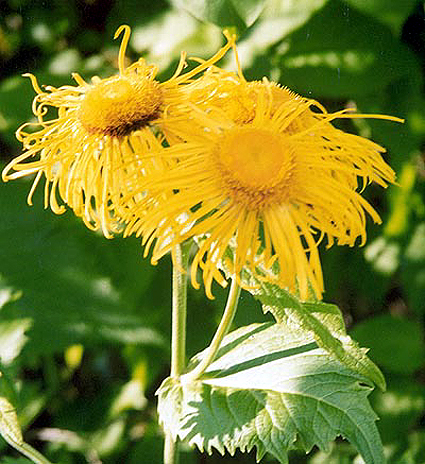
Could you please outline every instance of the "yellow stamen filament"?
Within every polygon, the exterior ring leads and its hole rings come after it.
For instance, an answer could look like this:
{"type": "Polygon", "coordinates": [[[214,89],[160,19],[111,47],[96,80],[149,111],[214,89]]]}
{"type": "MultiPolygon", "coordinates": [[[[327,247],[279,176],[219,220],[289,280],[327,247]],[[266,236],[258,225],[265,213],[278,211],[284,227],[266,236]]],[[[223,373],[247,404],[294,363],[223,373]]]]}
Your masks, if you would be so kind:
{"type": "Polygon", "coordinates": [[[231,34],[228,30],[224,30],[223,33],[227,40],[233,44],[232,46],[236,64],[238,77],[244,82],[246,82],[246,80],[243,74],[239,56],[236,45],[236,36],[231,34]]]}
{"type": "Polygon", "coordinates": [[[117,39],[121,33],[122,32],[124,32],[122,41],[120,47],[119,51],[118,60],[119,70],[120,74],[123,74],[125,70],[125,55],[130,36],[131,32],[131,28],[127,25],[121,25],[117,30],[114,35],[114,39],[117,39]]]}
{"type": "Polygon", "coordinates": [[[28,77],[31,81],[31,83],[33,87],[37,94],[42,94],[43,92],[39,86],[36,78],[33,74],[29,73],[25,73],[21,76],[26,77],[28,77]]]}

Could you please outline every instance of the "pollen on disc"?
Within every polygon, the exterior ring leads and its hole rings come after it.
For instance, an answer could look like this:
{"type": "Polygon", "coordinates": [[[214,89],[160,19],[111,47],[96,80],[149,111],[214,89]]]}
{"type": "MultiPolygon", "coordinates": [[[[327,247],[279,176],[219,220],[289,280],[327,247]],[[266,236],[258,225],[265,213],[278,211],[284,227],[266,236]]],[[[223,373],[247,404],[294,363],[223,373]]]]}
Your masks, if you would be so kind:
{"type": "Polygon", "coordinates": [[[230,131],[223,139],[219,151],[219,160],[226,171],[228,172],[245,187],[257,188],[271,186],[279,175],[280,171],[285,160],[285,149],[281,135],[264,129],[248,128],[241,128],[230,131]]]}

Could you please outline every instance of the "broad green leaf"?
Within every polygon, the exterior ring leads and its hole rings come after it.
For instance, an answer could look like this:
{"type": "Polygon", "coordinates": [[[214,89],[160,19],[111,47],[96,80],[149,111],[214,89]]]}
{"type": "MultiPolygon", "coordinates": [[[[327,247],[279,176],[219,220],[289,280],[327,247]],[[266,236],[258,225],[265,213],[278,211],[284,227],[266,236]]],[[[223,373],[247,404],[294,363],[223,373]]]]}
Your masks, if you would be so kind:
{"type": "Polygon", "coordinates": [[[390,26],[397,37],[399,34],[402,26],[405,21],[414,8],[417,0],[390,1],[386,0],[345,0],[347,4],[356,8],[361,11],[374,17],[378,20],[390,26]]]}
{"type": "Polygon", "coordinates": [[[323,7],[327,0],[289,0],[285,1],[277,0],[268,0],[266,3],[259,19],[249,30],[249,34],[245,34],[238,43],[238,48],[241,59],[242,67],[247,77],[254,79],[260,79],[265,75],[269,77],[271,68],[270,57],[270,48],[296,29],[307,23],[311,16],[323,7]]]}
{"type": "MultiPolygon", "coordinates": [[[[330,442],[340,435],[350,441],[361,454],[366,463],[377,464],[384,462],[382,446],[375,423],[376,417],[367,400],[372,387],[365,377],[347,368],[314,343],[306,341],[304,332],[279,323],[250,324],[226,336],[217,357],[200,379],[195,381],[169,378],[164,381],[157,393],[159,400],[158,410],[160,420],[166,430],[200,449],[211,453],[214,447],[222,454],[226,451],[233,455],[238,448],[245,453],[256,447],[258,461],[268,452],[282,463],[288,463],[288,451],[292,449],[302,449],[309,452],[315,444],[322,450],[328,450],[330,442]]],[[[204,352],[191,361],[193,366],[202,359],[204,352]]]]}
{"type": "MultiPolygon", "coordinates": [[[[368,378],[385,391],[385,379],[378,367],[366,356],[367,349],[361,347],[346,333],[344,321],[338,306],[317,301],[303,302],[287,291],[274,284],[255,278],[247,268],[242,278],[247,290],[260,302],[265,313],[270,312],[278,323],[284,323],[299,330],[304,330],[306,340],[313,340],[343,364],[368,378]]],[[[227,248],[226,257],[221,264],[223,271],[228,274],[228,270],[226,266],[226,258],[233,261],[232,248],[233,244],[227,248]]]]}
{"type": "Polygon", "coordinates": [[[108,341],[133,344],[140,343],[166,348],[164,337],[155,329],[156,321],[162,322],[161,313],[162,304],[162,291],[150,292],[156,270],[148,261],[143,259],[141,246],[138,240],[117,238],[109,242],[100,235],[89,231],[70,213],[61,217],[41,209],[41,192],[37,192],[33,207],[26,206],[26,198],[30,183],[15,181],[5,184],[0,182],[0,214],[2,218],[0,225],[0,271],[10,288],[23,291],[21,298],[4,306],[2,310],[2,323],[32,319],[32,325],[26,333],[30,339],[22,349],[32,354],[56,352],[76,343],[108,341]]]}
{"type": "Polygon", "coordinates": [[[303,94],[334,98],[354,98],[358,96],[372,94],[382,89],[391,82],[407,74],[409,69],[416,64],[415,58],[411,52],[393,36],[390,30],[379,22],[338,1],[334,1],[329,3],[306,24],[289,36],[279,48],[283,53],[277,57],[281,73],[280,82],[303,94]]]}
{"type": "Polygon", "coordinates": [[[356,339],[365,344],[371,348],[370,355],[378,364],[387,371],[399,374],[411,374],[425,365],[425,346],[423,340],[424,333],[422,324],[417,321],[399,317],[393,317],[389,314],[382,314],[362,321],[355,325],[351,333],[356,339]]]}
{"type": "Polygon", "coordinates": [[[171,71],[173,73],[177,65],[176,60],[179,59],[182,50],[186,51],[189,57],[198,56],[205,58],[214,54],[223,44],[224,37],[221,31],[211,24],[201,23],[186,11],[173,9],[169,10],[165,10],[157,15],[151,22],[134,27],[131,39],[131,43],[134,49],[139,53],[146,53],[146,59],[158,66],[161,72],[165,71],[173,62],[174,64],[171,71]]]}
{"type": "Polygon", "coordinates": [[[382,389],[385,389],[385,380],[380,370],[366,355],[367,350],[359,347],[357,343],[346,334],[345,327],[341,312],[335,305],[318,302],[310,303],[303,303],[294,296],[277,286],[270,283],[255,281],[257,287],[249,291],[262,303],[264,312],[271,312],[278,323],[285,323],[303,330],[315,340],[319,346],[325,349],[333,356],[348,367],[362,374],[371,380],[382,389]]]}

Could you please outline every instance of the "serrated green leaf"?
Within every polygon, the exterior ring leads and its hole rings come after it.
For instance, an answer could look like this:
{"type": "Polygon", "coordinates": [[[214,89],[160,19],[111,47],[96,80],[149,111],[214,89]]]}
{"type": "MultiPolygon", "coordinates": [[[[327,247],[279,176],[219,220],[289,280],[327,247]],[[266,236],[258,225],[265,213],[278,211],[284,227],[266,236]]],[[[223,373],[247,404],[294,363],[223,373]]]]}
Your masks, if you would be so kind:
{"type": "Polygon", "coordinates": [[[367,377],[383,390],[385,389],[385,380],[380,370],[366,355],[366,350],[359,347],[357,343],[346,334],[342,315],[336,306],[320,302],[309,303],[301,302],[294,296],[277,286],[269,283],[256,281],[257,288],[251,288],[249,291],[262,303],[264,312],[271,312],[278,322],[283,322],[304,330],[314,338],[318,345],[326,350],[348,367],[367,377]]]}
{"type": "MultiPolygon", "coordinates": [[[[233,455],[237,448],[244,452],[256,448],[258,461],[269,452],[282,463],[287,463],[289,449],[301,448],[308,452],[315,445],[324,450],[329,449],[329,443],[340,435],[348,439],[362,455],[366,463],[375,464],[384,462],[382,446],[375,423],[376,417],[367,400],[371,387],[367,379],[342,365],[314,343],[306,343],[304,332],[290,328],[287,324],[264,323],[251,325],[237,330],[225,337],[217,358],[209,367],[203,376],[197,381],[186,381],[184,376],[180,379],[167,378],[157,392],[159,399],[158,409],[160,420],[166,430],[200,449],[211,453],[213,448],[222,453],[226,451],[233,455]]],[[[205,353],[200,353],[192,364],[200,361],[205,353]]]]}
{"type": "MultiPolygon", "coordinates": [[[[348,367],[367,377],[378,386],[381,390],[385,390],[386,385],[384,376],[380,370],[366,355],[367,349],[361,347],[346,333],[344,321],[341,312],[337,306],[319,301],[307,302],[302,302],[294,295],[274,284],[255,278],[247,268],[242,277],[244,284],[250,293],[261,302],[264,313],[270,312],[278,323],[284,323],[296,329],[305,331],[306,340],[314,340],[318,345],[326,350],[333,356],[348,367]]],[[[226,252],[226,258],[222,260],[221,265],[222,270],[229,275],[225,260],[233,261],[233,244],[230,244],[226,252]]]]}

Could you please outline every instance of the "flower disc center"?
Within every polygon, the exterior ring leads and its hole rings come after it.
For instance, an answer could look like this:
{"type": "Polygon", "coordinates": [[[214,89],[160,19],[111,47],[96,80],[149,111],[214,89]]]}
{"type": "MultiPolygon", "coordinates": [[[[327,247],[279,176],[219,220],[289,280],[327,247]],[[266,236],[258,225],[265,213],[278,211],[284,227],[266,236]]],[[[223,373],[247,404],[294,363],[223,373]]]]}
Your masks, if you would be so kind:
{"type": "Polygon", "coordinates": [[[80,107],[79,118],[85,129],[90,133],[114,136],[123,136],[146,125],[150,121],[158,117],[160,106],[162,102],[162,94],[157,82],[143,77],[132,77],[118,76],[95,83],[93,87],[88,90],[80,107]]]}
{"type": "Polygon", "coordinates": [[[285,198],[291,183],[294,165],[293,155],[285,136],[270,130],[250,127],[239,127],[228,131],[221,139],[216,148],[217,161],[224,188],[231,197],[251,208],[256,209],[281,200],[285,198]]]}
{"type": "Polygon", "coordinates": [[[270,187],[279,176],[282,165],[285,160],[285,148],[283,144],[282,136],[267,130],[252,128],[236,128],[225,135],[221,142],[219,152],[219,160],[224,169],[229,173],[244,186],[253,188],[270,187]]]}

